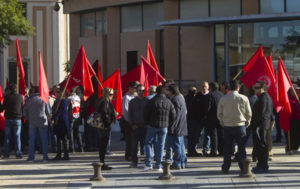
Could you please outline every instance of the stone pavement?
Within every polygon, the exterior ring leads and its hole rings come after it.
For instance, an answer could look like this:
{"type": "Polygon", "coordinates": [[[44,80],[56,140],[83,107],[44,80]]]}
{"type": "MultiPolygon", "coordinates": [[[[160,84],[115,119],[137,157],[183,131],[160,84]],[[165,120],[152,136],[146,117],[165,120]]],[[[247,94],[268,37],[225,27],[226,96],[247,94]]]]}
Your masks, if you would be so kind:
{"type": "MultiPolygon", "coordinates": [[[[124,152],[121,150],[125,144],[119,142],[119,136],[113,136],[112,148],[116,155],[106,157],[107,163],[113,167],[113,170],[103,172],[103,176],[107,179],[105,182],[90,182],[89,179],[93,174],[93,170],[91,163],[99,160],[97,152],[78,153],[70,154],[71,161],[50,161],[44,164],[41,160],[43,156],[37,155],[35,163],[29,163],[25,161],[26,155],[23,160],[13,158],[6,160],[0,160],[0,188],[108,188],[151,188],[176,188],[181,189],[188,188],[192,189],[197,188],[300,188],[300,155],[285,155],[283,144],[274,147],[275,156],[273,161],[270,162],[270,173],[257,175],[253,178],[238,178],[239,171],[237,163],[233,163],[229,175],[220,175],[220,167],[222,163],[222,157],[213,158],[209,157],[188,158],[188,168],[181,170],[171,172],[175,176],[175,180],[169,181],[161,181],[156,179],[162,174],[153,171],[145,172],[142,170],[143,162],[140,163],[138,168],[129,168],[129,162],[124,160],[124,152]]],[[[252,147],[247,147],[247,154],[251,154],[252,147]]],[[[48,155],[53,158],[55,154],[48,155]]]]}

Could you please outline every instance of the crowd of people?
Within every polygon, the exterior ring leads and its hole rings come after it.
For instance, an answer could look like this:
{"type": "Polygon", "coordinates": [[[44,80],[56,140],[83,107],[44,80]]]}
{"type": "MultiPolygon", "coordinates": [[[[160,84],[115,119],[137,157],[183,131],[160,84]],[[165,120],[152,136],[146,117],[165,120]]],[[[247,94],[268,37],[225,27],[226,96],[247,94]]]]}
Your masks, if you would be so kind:
{"type": "MultiPolygon", "coordinates": [[[[253,143],[252,160],[258,164],[251,170],[256,173],[267,173],[269,168],[268,161],[272,160],[272,129],[276,124],[277,134],[275,142],[281,142],[281,132],[278,122],[278,113],[273,109],[272,100],[267,92],[267,86],[263,81],[259,81],[249,89],[248,96],[239,93],[241,85],[235,80],[228,83],[224,82],[220,86],[215,82],[202,82],[199,93],[196,87],[190,87],[186,96],[181,93],[178,86],[171,80],[166,80],[159,86],[152,86],[146,91],[144,86],[138,82],[131,82],[127,93],[123,96],[122,105],[122,118],[118,120],[124,137],[125,145],[125,160],[130,161],[130,167],[138,167],[139,157],[144,156],[144,171],[153,170],[162,172],[162,160],[171,161],[171,169],[177,170],[187,168],[188,157],[212,156],[210,157],[223,156],[223,164],[220,171],[224,174],[228,174],[232,161],[237,161],[241,170],[243,170],[243,162],[246,158],[246,146],[249,136],[253,136],[253,143]],[[202,140],[202,153],[198,152],[200,138],[202,140]]],[[[82,90],[78,86],[65,94],[59,86],[54,86],[51,91],[48,104],[39,98],[38,87],[32,87],[25,97],[17,94],[17,86],[13,84],[5,89],[4,100],[0,107],[0,112],[5,111],[5,125],[3,141],[3,158],[8,159],[14,145],[14,151],[17,158],[22,158],[22,154],[27,151],[28,155],[27,161],[31,162],[35,160],[36,147],[43,155],[43,161],[48,161],[48,148],[57,155],[52,160],[69,160],[69,153],[99,150],[99,160],[103,163],[102,170],[112,170],[110,166],[105,163],[105,155],[110,153],[110,147],[111,125],[117,121],[117,115],[111,102],[114,95],[114,90],[110,88],[102,89],[102,98],[92,97],[85,102],[82,97],[82,90]],[[89,126],[87,119],[92,112],[98,112],[101,118],[102,128],[97,128],[89,126]]],[[[300,143],[298,135],[300,131],[298,127],[300,120],[300,107],[293,93],[288,93],[292,111],[290,119],[291,131],[290,142],[286,147],[287,153],[294,153],[298,150],[300,143]]]]}

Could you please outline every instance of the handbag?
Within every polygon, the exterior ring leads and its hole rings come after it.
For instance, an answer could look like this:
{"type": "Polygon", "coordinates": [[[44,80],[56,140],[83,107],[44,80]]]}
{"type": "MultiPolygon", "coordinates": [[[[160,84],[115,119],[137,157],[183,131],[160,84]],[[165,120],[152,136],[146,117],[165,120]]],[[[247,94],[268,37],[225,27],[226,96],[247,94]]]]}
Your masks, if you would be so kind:
{"type": "Polygon", "coordinates": [[[88,117],[87,122],[90,126],[97,128],[104,129],[104,126],[102,121],[101,116],[99,112],[94,112],[88,117]]]}

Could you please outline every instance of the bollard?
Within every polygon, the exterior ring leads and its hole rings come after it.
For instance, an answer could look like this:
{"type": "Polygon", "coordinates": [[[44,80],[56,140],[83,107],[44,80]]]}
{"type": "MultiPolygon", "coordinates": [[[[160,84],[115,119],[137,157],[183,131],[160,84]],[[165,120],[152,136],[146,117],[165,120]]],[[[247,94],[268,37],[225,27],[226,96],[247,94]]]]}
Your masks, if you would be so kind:
{"type": "Polygon", "coordinates": [[[94,176],[89,179],[92,181],[101,181],[101,182],[106,180],[102,175],[101,169],[103,165],[103,163],[95,162],[93,163],[92,164],[92,165],[94,169],[94,176]]]}
{"type": "Polygon", "coordinates": [[[162,161],[163,170],[163,174],[157,179],[162,180],[171,180],[175,178],[170,172],[170,170],[171,162],[169,161],[164,161],[163,163],[162,161]]]}
{"type": "Polygon", "coordinates": [[[244,178],[248,177],[252,177],[256,176],[251,172],[251,160],[247,159],[245,159],[241,161],[243,168],[241,171],[240,176],[240,177],[244,177],[244,178]]]}

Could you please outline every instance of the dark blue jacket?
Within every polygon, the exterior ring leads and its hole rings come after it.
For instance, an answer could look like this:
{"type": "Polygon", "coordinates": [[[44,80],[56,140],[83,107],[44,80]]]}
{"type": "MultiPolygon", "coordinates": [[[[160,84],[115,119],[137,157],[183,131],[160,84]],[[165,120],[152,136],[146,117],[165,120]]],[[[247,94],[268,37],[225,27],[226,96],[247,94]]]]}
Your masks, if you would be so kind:
{"type": "Polygon", "coordinates": [[[181,94],[180,94],[171,98],[171,101],[175,107],[176,115],[174,122],[168,127],[168,135],[181,136],[187,136],[187,110],[184,98],[181,94]]]}
{"type": "MultiPolygon", "coordinates": [[[[53,118],[51,118],[55,121],[54,128],[54,134],[58,136],[58,137],[62,137],[69,134],[69,126],[68,113],[67,108],[68,110],[68,104],[67,100],[63,98],[60,103],[59,106],[59,107],[56,113],[54,112],[53,118]]],[[[57,110],[55,109],[58,104],[59,100],[59,98],[55,100],[53,107],[53,111],[57,110]]]]}

